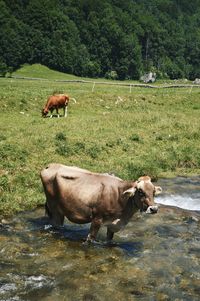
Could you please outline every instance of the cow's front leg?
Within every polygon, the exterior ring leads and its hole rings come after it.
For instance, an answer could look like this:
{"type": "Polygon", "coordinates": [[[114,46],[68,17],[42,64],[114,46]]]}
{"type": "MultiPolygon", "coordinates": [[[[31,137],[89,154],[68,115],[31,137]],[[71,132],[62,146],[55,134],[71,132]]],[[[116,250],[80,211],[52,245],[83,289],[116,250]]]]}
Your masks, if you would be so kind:
{"type": "Polygon", "coordinates": [[[102,224],[102,219],[97,217],[96,217],[92,220],[90,229],[86,242],[90,242],[88,243],[95,241],[97,234],[102,224]]]}
{"type": "Polygon", "coordinates": [[[107,243],[111,243],[111,242],[113,238],[114,234],[113,230],[112,232],[108,226],[107,229],[107,243]]]}
{"type": "Polygon", "coordinates": [[[53,116],[53,109],[50,109],[51,114],[50,117],[51,119],[53,116]]]}
{"type": "Polygon", "coordinates": [[[64,117],[67,117],[67,107],[64,107],[63,109],[64,113],[64,117]]]}

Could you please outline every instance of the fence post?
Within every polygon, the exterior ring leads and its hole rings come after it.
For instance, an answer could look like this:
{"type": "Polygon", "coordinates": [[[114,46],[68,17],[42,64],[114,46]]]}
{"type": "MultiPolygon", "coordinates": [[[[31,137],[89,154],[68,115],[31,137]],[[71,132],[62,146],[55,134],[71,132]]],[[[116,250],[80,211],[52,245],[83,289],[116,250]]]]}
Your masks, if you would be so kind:
{"type": "Polygon", "coordinates": [[[95,81],[93,84],[92,91],[93,93],[94,91],[95,85],[95,81]]]}
{"type": "Polygon", "coordinates": [[[190,90],[189,93],[190,94],[191,94],[193,87],[193,85],[192,85],[190,90]]]}

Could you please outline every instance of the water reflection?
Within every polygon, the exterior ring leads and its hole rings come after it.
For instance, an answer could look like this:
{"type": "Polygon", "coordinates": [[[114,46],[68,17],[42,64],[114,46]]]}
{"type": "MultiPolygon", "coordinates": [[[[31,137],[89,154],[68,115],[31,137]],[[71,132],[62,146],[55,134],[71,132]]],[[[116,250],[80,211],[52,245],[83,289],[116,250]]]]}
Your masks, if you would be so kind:
{"type": "MultiPolygon", "coordinates": [[[[90,246],[84,246],[83,241],[87,236],[89,225],[75,225],[66,221],[65,226],[59,229],[55,229],[49,226],[48,219],[43,216],[44,212],[42,208],[31,212],[24,212],[7,221],[3,221],[0,227],[0,300],[18,300],[41,300],[48,301],[81,300],[86,301],[151,300],[199,300],[200,288],[200,212],[194,212],[173,207],[160,205],[159,214],[151,216],[138,213],[127,226],[124,230],[115,235],[113,245],[105,245],[105,228],[100,231],[98,243],[90,246]]],[[[162,185],[165,194],[179,193],[181,197],[191,194],[196,196],[199,192],[199,182],[192,179],[184,184],[184,178],[178,179],[173,183],[163,179],[162,185]]]]}

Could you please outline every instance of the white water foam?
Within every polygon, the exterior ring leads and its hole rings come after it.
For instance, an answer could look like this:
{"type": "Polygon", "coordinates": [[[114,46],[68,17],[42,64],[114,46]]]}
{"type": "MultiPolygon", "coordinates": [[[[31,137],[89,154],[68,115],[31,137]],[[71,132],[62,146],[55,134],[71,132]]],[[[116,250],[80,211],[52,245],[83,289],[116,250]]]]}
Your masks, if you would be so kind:
{"type": "Polygon", "coordinates": [[[192,196],[184,195],[176,195],[170,194],[172,195],[167,195],[161,196],[156,198],[155,202],[161,204],[171,206],[175,206],[183,209],[196,211],[200,211],[200,197],[197,195],[190,197],[192,196]]]}

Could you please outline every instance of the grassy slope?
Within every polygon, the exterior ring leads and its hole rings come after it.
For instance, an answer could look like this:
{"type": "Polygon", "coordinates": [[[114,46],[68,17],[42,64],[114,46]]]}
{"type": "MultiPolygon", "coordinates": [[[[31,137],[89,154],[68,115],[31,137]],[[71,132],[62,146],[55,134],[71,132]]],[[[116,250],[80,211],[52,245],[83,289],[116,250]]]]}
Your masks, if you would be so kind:
{"type": "Polygon", "coordinates": [[[57,80],[61,79],[70,80],[77,79],[77,77],[76,76],[63,73],[52,70],[51,71],[48,67],[38,64],[30,65],[26,64],[12,74],[15,76],[28,77],[47,79],[53,79],[57,80]]]}
{"type": "MultiPolygon", "coordinates": [[[[75,165],[95,171],[104,172],[112,171],[124,179],[136,178],[140,175],[146,173],[155,178],[164,176],[187,175],[200,173],[200,125],[199,121],[200,105],[199,98],[200,92],[198,88],[188,89],[179,89],[157,90],[141,88],[133,88],[131,94],[128,87],[105,86],[97,85],[92,93],[92,84],[72,83],[62,83],[50,81],[36,81],[8,79],[0,79],[0,101],[1,105],[0,120],[0,154],[1,158],[0,179],[1,191],[0,212],[3,216],[16,211],[32,208],[44,202],[44,196],[39,176],[40,170],[50,162],[58,162],[71,165],[75,165]],[[71,100],[68,118],[59,118],[45,119],[41,118],[41,110],[48,96],[55,91],[65,92],[78,101],[75,105],[71,100]],[[117,103],[119,95],[123,101],[117,103]]],[[[34,71],[29,76],[60,79],[64,76],[37,65],[32,67],[34,71]]]]}
{"type": "Polygon", "coordinates": [[[110,82],[110,80],[104,79],[92,79],[83,77],[79,77],[74,75],[64,73],[52,70],[45,66],[38,64],[30,65],[26,64],[16,71],[11,74],[14,76],[24,77],[37,78],[53,80],[85,80],[93,82],[103,81],[104,82],[110,82]]]}

